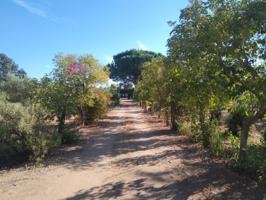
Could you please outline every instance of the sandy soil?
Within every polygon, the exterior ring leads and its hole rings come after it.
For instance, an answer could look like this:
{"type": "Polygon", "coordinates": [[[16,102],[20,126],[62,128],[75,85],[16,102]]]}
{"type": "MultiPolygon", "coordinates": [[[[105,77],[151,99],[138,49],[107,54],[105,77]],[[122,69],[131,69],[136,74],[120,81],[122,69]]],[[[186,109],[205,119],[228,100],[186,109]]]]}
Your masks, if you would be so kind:
{"type": "Polygon", "coordinates": [[[61,148],[55,152],[46,162],[46,166],[28,170],[23,167],[7,171],[0,172],[0,199],[6,200],[11,199],[46,199],[66,199],[70,200],[79,199],[155,199],[161,200],[166,199],[252,199],[266,199],[266,188],[258,187],[254,182],[244,179],[217,163],[213,163],[196,149],[194,145],[189,144],[184,136],[178,136],[169,130],[158,119],[142,113],[141,109],[130,101],[124,99],[121,106],[110,111],[107,117],[96,126],[81,128],[82,139],[79,144],[61,148]]]}

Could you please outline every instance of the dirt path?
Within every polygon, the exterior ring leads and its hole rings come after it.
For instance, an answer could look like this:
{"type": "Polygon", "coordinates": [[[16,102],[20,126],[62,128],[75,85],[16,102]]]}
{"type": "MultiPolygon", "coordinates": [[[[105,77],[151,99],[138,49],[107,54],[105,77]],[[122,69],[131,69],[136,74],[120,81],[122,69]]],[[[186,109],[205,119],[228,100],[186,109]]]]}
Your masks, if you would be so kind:
{"type": "Polygon", "coordinates": [[[77,199],[155,199],[161,200],[166,199],[254,199],[266,199],[266,189],[258,186],[250,181],[246,181],[236,174],[217,164],[210,163],[208,159],[204,159],[192,145],[187,144],[185,137],[177,136],[171,132],[155,118],[142,113],[140,108],[136,106],[130,101],[124,100],[121,107],[116,108],[109,113],[107,118],[101,122],[99,126],[81,129],[82,137],[80,144],[69,147],[63,148],[48,161],[48,166],[29,170],[22,168],[5,172],[0,172],[0,199],[6,200],[11,199],[21,200],[26,199],[66,199],[70,200],[77,199]]]}

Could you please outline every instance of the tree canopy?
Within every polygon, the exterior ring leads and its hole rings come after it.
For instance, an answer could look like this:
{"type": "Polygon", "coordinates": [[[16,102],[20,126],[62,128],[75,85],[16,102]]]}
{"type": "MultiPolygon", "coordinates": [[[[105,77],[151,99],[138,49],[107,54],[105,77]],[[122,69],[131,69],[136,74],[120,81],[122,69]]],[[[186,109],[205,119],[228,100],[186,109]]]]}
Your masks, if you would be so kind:
{"type": "Polygon", "coordinates": [[[143,64],[144,63],[151,60],[156,57],[161,57],[162,55],[161,54],[150,51],[148,51],[132,49],[132,50],[125,51],[120,53],[113,56],[113,62],[107,66],[110,68],[110,78],[116,81],[121,81],[127,83],[127,82],[136,83],[139,77],[141,72],[141,68],[143,64]]]}
{"type": "Polygon", "coordinates": [[[2,53],[0,53],[0,81],[6,79],[8,75],[12,74],[19,77],[22,77],[26,76],[26,72],[22,69],[19,69],[18,65],[10,58],[6,55],[2,53]]]}
{"type": "Polygon", "coordinates": [[[88,107],[93,106],[97,97],[98,93],[96,89],[97,84],[105,83],[108,78],[108,73],[98,62],[93,56],[89,55],[80,56],[72,55],[57,54],[54,59],[56,67],[52,73],[51,76],[45,77],[41,80],[41,85],[38,89],[37,101],[49,109],[52,115],[58,118],[60,123],[58,129],[60,133],[62,133],[65,119],[72,114],[79,114],[84,123],[89,114],[87,111],[88,107]]]}
{"type": "Polygon", "coordinates": [[[205,147],[211,147],[215,142],[215,146],[221,148],[220,137],[217,131],[220,127],[216,124],[217,113],[224,111],[230,113],[231,124],[238,124],[240,129],[239,158],[242,162],[247,159],[246,153],[248,146],[248,140],[252,125],[265,116],[266,110],[266,65],[265,61],[266,55],[265,47],[266,41],[266,2],[261,0],[244,0],[240,1],[214,0],[201,1],[193,0],[188,7],[182,10],[178,22],[170,22],[172,29],[168,43],[168,54],[165,62],[154,61],[151,63],[147,62],[141,73],[141,79],[137,85],[137,97],[142,102],[149,103],[154,109],[163,111],[171,108],[171,123],[179,132],[183,125],[190,123],[191,131],[195,137],[199,137],[205,147]],[[158,88],[158,82],[162,89],[164,87],[170,91],[161,96],[158,88]],[[165,70],[164,75],[154,74],[156,69],[165,70]]]}

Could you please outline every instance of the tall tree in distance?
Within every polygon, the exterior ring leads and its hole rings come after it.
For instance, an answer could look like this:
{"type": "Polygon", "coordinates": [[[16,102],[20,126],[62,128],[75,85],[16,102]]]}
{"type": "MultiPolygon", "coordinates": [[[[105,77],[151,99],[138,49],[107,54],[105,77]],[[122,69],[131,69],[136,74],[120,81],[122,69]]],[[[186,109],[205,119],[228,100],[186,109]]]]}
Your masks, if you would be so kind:
{"type": "Polygon", "coordinates": [[[34,81],[30,79],[26,76],[26,72],[22,69],[19,69],[19,66],[10,58],[5,54],[1,53],[0,53],[0,89],[1,93],[5,93],[7,95],[7,99],[12,102],[18,102],[25,103],[28,99],[30,95],[31,91],[29,88],[30,86],[34,81]]]}
{"type": "Polygon", "coordinates": [[[10,58],[5,54],[1,53],[0,54],[0,81],[6,80],[8,75],[12,74],[19,77],[24,77],[26,76],[26,72],[22,69],[19,69],[17,64],[10,58]]]}
{"type": "Polygon", "coordinates": [[[150,51],[148,51],[132,49],[132,50],[125,51],[120,53],[113,56],[113,62],[107,66],[110,68],[110,78],[114,80],[115,81],[120,81],[126,83],[132,83],[136,84],[137,81],[141,73],[141,68],[144,62],[150,61],[154,58],[163,56],[161,54],[150,51]]]}

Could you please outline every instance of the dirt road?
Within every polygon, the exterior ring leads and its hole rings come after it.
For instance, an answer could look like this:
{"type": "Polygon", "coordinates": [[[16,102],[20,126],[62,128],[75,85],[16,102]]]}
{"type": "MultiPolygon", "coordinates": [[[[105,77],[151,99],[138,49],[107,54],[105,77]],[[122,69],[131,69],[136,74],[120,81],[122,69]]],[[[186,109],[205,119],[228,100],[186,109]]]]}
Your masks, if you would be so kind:
{"type": "Polygon", "coordinates": [[[79,199],[156,199],[160,200],[167,199],[254,199],[266,199],[266,189],[258,186],[252,181],[245,180],[238,175],[218,164],[212,163],[206,158],[199,154],[194,146],[187,143],[187,139],[182,136],[177,136],[155,118],[142,113],[141,109],[128,100],[123,100],[121,106],[112,110],[105,120],[101,121],[98,126],[81,129],[82,139],[78,145],[62,148],[47,161],[47,166],[29,170],[21,168],[0,173],[0,200],[47,199],[66,199],[70,200],[79,199]]]}

